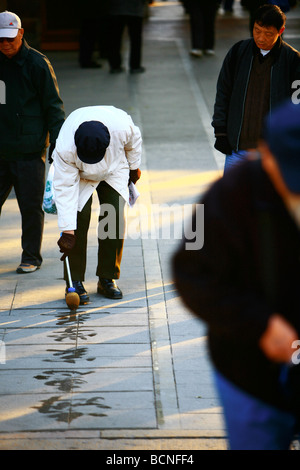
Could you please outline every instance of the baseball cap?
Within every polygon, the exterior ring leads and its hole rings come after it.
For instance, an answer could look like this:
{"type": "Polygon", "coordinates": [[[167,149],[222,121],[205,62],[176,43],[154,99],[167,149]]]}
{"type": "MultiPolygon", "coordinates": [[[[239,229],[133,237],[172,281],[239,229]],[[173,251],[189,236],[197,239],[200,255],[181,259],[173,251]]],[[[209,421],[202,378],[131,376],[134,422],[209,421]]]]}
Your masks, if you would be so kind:
{"type": "Polygon", "coordinates": [[[289,100],[275,109],[275,110],[267,120],[264,133],[264,138],[268,145],[279,167],[282,176],[286,185],[291,192],[300,193],[300,105],[294,104],[289,100]]]}
{"type": "Polygon", "coordinates": [[[79,159],[85,163],[93,164],[100,162],[103,158],[105,154],[106,150],[109,145],[110,141],[110,134],[107,127],[102,123],[98,121],[84,121],[78,128],[75,133],[75,144],[77,148],[77,152],[79,159]]]}
{"type": "Polygon", "coordinates": [[[0,37],[2,37],[13,38],[17,36],[18,32],[18,30],[22,28],[20,19],[17,15],[13,13],[8,11],[5,11],[0,13],[0,37]]]}

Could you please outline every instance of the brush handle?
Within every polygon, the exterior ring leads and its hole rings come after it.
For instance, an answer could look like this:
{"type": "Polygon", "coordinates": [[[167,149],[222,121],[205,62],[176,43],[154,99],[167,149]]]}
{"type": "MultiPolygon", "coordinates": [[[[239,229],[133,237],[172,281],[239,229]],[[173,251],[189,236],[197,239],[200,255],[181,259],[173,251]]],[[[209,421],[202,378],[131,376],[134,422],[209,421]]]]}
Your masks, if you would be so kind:
{"type": "Polygon", "coordinates": [[[66,257],[65,260],[66,267],[68,278],[69,283],[69,287],[73,290],[73,286],[71,274],[70,269],[68,257],[66,257]]]}

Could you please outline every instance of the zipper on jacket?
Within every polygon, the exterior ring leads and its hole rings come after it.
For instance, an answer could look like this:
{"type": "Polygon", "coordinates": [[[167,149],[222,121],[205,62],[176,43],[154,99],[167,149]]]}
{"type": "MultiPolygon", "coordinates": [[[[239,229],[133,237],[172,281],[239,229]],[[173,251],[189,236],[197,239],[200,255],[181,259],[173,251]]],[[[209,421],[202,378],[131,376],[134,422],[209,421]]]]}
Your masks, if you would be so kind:
{"type": "Polygon", "coordinates": [[[272,108],[272,85],[273,69],[274,65],[271,66],[270,81],[270,98],[269,113],[269,117],[271,116],[272,108]]]}
{"type": "Polygon", "coordinates": [[[238,151],[239,146],[239,142],[242,128],[243,122],[244,113],[246,97],[247,95],[248,88],[253,61],[253,56],[252,56],[249,70],[247,80],[246,86],[246,90],[244,94],[243,104],[242,109],[242,117],[239,131],[237,139],[236,147],[236,151],[238,151]]]}
{"type": "Polygon", "coordinates": [[[21,134],[21,121],[19,113],[16,113],[17,120],[17,124],[16,128],[17,134],[16,136],[18,139],[21,134]]]}

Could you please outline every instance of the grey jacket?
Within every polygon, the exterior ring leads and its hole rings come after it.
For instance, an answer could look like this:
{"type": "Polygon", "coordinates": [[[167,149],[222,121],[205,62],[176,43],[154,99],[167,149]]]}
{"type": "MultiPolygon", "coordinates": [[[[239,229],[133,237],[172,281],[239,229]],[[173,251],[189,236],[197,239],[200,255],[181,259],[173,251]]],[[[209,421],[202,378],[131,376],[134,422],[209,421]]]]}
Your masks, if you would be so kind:
{"type": "Polygon", "coordinates": [[[114,15],[125,15],[143,17],[145,13],[145,7],[148,2],[147,0],[110,0],[109,14],[114,15]]]}

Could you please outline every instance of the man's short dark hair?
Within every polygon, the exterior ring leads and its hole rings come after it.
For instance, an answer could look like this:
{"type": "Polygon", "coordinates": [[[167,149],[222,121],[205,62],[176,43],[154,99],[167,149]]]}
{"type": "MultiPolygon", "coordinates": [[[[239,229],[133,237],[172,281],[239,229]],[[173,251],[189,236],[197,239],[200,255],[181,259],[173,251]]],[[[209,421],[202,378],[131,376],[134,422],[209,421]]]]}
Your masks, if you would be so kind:
{"type": "Polygon", "coordinates": [[[260,7],[255,13],[254,18],[254,22],[264,27],[268,27],[273,26],[279,31],[285,24],[286,20],[286,16],[278,6],[272,5],[267,5],[267,4],[260,7]]]}

